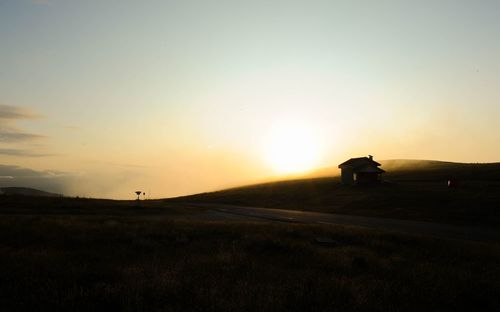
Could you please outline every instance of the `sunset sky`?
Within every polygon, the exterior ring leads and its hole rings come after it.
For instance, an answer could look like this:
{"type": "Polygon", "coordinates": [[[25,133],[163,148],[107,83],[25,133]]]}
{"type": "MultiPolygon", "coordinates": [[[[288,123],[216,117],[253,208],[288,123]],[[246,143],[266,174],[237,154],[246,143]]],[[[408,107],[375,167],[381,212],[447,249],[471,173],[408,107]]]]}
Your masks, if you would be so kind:
{"type": "Polygon", "coordinates": [[[470,1],[452,0],[412,1],[220,0],[137,1],[115,0],[0,0],[0,186],[29,186],[71,195],[116,198],[134,198],[134,190],[143,190],[155,198],[207,191],[333,166],[351,157],[373,154],[376,159],[428,159],[467,162],[500,162],[500,2],[495,0],[470,1]]]}

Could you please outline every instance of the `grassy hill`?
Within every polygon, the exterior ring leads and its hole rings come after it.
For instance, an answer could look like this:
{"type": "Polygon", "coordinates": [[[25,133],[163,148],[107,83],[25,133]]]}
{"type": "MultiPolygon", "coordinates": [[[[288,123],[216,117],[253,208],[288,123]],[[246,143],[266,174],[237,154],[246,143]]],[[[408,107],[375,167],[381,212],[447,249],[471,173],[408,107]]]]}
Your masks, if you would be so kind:
{"type": "Polygon", "coordinates": [[[296,180],[263,184],[163,201],[121,201],[80,198],[15,196],[0,196],[0,275],[1,311],[90,311],[103,310],[136,311],[375,311],[420,311],[432,309],[440,311],[498,311],[500,306],[500,248],[498,244],[433,238],[357,227],[277,222],[267,220],[217,219],[205,218],[207,209],[174,202],[221,202],[245,205],[277,207],[462,222],[498,225],[499,182],[490,172],[499,172],[498,165],[478,166],[486,173],[477,181],[477,169],[468,177],[470,166],[439,164],[435,170],[430,166],[391,169],[387,177],[392,182],[372,188],[347,187],[340,184],[338,177],[296,180]],[[463,173],[461,188],[449,189],[440,177],[450,173],[463,173]],[[325,245],[319,239],[332,242],[325,245]]]}
{"type": "Polygon", "coordinates": [[[0,195],[4,195],[25,196],[47,197],[60,197],[61,195],[62,194],[57,194],[44,191],[32,188],[20,187],[3,187],[1,188],[0,189],[0,195]]]}
{"type": "Polygon", "coordinates": [[[384,176],[385,183],[375,187],[346,186],[341,184],[338,176],[317,178],[308,178],[260,184],[176,198],[168,200],[179,202],[214,203],[301,210],[418,220],[460,224],[500,226],[500,185],[500,163],[470,164],[434,161],[408,160],[390,160],[381,162],[383,167],[387,172],[384,176]],[[447,188],[447,180],[451,177],[460,180],[460,188],[447,188]]]}
{"type": "MultiPolygon", "coordinates": [[[[406,180],[410,179],[421,180],[446,180],[451,176],[467,180],[500,180],[499,174],[500,172],[500,163],[461,163],[431,160],[417,160],[395,159],[393,160],[379,160],[383,169],[387,171],[386,179],[391,179],[396,178],[399,180],[406,180]]],[[[340,169],[336,167],[329,167],[321,168],[309,174],[296,178],[313,178],[332,177],[340,175],[340,169]]]]}
{"type": "Polygon", "coordinates": [[[391,180],[400,181],[445,181],[451,177],[464,181],[490,181],[488,182],[500,181],[500,163],[462,163],[422,160],[387,160],[380,162],[383,168],[387,171],[386,178],[391,180]]]}

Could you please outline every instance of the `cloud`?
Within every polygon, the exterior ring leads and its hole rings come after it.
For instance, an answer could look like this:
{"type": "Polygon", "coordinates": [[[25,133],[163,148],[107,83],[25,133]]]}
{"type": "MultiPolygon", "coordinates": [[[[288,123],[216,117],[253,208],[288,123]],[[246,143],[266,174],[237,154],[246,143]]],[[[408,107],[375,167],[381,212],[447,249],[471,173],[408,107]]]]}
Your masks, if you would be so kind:
{"type": "Polygon", "coordinates": [[[12,149],[0,148],[0,155],[12,156],[23,157],[40,157],[55,156],[52,154],[39,153],[34,151],[23,149],[12,149]]]}
{"type": "Polygon", "coordinates": [[[31,178],[35,177],[40,178],[40,177],[47,178],[51,178],[57,176],[63,176],[68,174],[63,172],[47,170],[45,171],[38,171],[17,166],[13,165],[0,165],[0,176],[10,176],[16,178],[31,178]]]}
{"type": "Polygon", "coordinates": [[[148,165],[131,164],[123,163],[119,163],[103,161],[88,161],[88,163],[102,165],[114,167],[126,168],[139,169],[143,169],[154,168],[154,166],[148,165]]]}
{"type": "Polygon", "coordinates": [[[4,165],[0,164],[0,187],[25,187],[38,189],[44,191],[71,196],[76,196],[110,198],[133,198],[133,191],[144,188],[145,182],[150,181],[150,177],[146,174],[135,170],[104,170],[94,169],[89,171],[77,172],[67,172],[52,170],[46,170],[40,171],[13,165],[4,165]]]}
{"type": "Polygon", "coordinates": [[[36,134],[24,132],[14,127],[0,127],[0,142],[4,142],[8,143],[13,142],[20,142],[36,140],[45,138],[44,136],[36,134]]]}
{"type": "Polygon", "coordinates": [[[65,193],[69,185],[75,181],[75,176],[69,173],[51,170],[41,171],[34,170],[12,165],[0,165],[0,187],[17,187],[15,186],[29,187],[56,193],[65,193]]]}
{"type": "Polygon", "coordinates": [[[50,156],[50,155],[33,150],[33,142],[45,138],[45,136],[33,133],[26,132],[16,126],[15,123],[19,120],[34,119],[40,117],[38,114],[36,114],[30,110],[24,108],[13,106],[0,104],[0,156],[31,157],[39,157],[50,156]],[[26,143],[30,144],[32,148],[26,149],[26,143]]]}
{"type": "Polygon", "coordinates": [[[32,119],[39,118],[40,116],[24,108],[13,106],[0,104],[0,119],[9,119],[13,120],[22,119],[32,119]]]}

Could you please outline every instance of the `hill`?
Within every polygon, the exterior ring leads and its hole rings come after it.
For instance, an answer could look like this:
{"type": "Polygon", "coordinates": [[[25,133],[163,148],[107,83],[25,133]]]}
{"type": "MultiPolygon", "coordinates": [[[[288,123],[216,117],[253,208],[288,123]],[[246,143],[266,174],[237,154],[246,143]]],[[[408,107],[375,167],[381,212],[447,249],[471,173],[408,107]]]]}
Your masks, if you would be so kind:
{"type": "MultiPolygon", "coordinates": [[[[462,163],[432,160],[418,160],[395,159],[391,160],[379,160],[383,169],[387,171],[385,177],[389,179],[395,178],[402,179],[418,179],[430,180],[447,179],[452,176],[463,180],[500,180],[499,174],[500,172],[500,163],[462,163]]],[[[335,166],[322,168],[298,178],[315,178],[340,176],[340,170],[335,166]]]]}
{"type": "MultiPolygon", "coordinates": [[[[477,172],[463,181],[461,188],[449,189],[439,175],[450,166],[437,164],[437,173],[429,165],[415,172],[394,169],[390,183],[371,188],[347,187],[340,184],[338,178],[303,179],[263,184],[169,200],[121,201],[96,199],[16,196],[0,196],[1,276],[2,311],[65,310],[92,311],[100,310],[189,311],[194,309],[212,311],[274,311],[422,311],[431,308],[441,311],[498,311],[500,306],[500,246],[496,243],[442,239],[367,228],[316,223],[280,222],[264,219],[233,218],[201,205],[187,205],[181,202],[221,202],[338,212],[353,214],[372,214],[419,219],[440,219],[446,221],[498,225],[499,180],[476,180],[477,172]]],[[[465,178],[470,166],[459,166],[450,172],[463,172],[465,178]]],[[[488,166],[486,172],[498,170],[488,166]]]]}
{"type": "Polygon", "coordinates": [[[403,180],[426,181],[446,181],[451,177],[463,181],[500,181],[500,163],[462,163],[424,160],[388,160],[381,161],[382,167],[387,171],[387,178],[399,181],[403,180]]]}
{"type": "Polygon", "coordinates": [[[26,196],[47,197],[60,197],[61,195],[62,194],[57,194],[44,191],[32,188],[20,187],[3,187],[1,188],[0,189],[0,195],[5,195],[26,196]]]}
{"type": "Polygon", "coordinates": [[[377,186],[367,187],[342,185],[338,176],[315,178],[307,178],[254,185],[170,199],[167,201],[198,203],[211,203],[289,209],[394,218],[430,221],[448,223],[488,225],[500,226],[500,211],[497,207],[500,200],[500,163],[474,164],[433,161],[409,160],[390,160],[380,162],[387,172],[384,177],[385,183],[377,186]],[[460,180],[460,188],[447,188],[447,180],[451,177],[460,180]]]}

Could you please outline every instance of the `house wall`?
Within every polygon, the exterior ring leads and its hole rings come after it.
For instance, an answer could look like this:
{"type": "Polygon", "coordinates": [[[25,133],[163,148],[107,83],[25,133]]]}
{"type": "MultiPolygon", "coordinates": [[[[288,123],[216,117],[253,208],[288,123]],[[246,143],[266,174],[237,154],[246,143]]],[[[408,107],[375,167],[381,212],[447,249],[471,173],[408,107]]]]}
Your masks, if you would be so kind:
{"type": "Polygon", "coordinates": [[[380,182],[380,174],[376,173],[357,173],[356,176],[355,180],[356,184],[375,184],[380,182]]]}
{"type": "Polygon", "coordinates": [[[343,184],[351,185],[354,184],[354,179],[353,172],[352,168],[341,168],[341,180],[343,184]]]}

